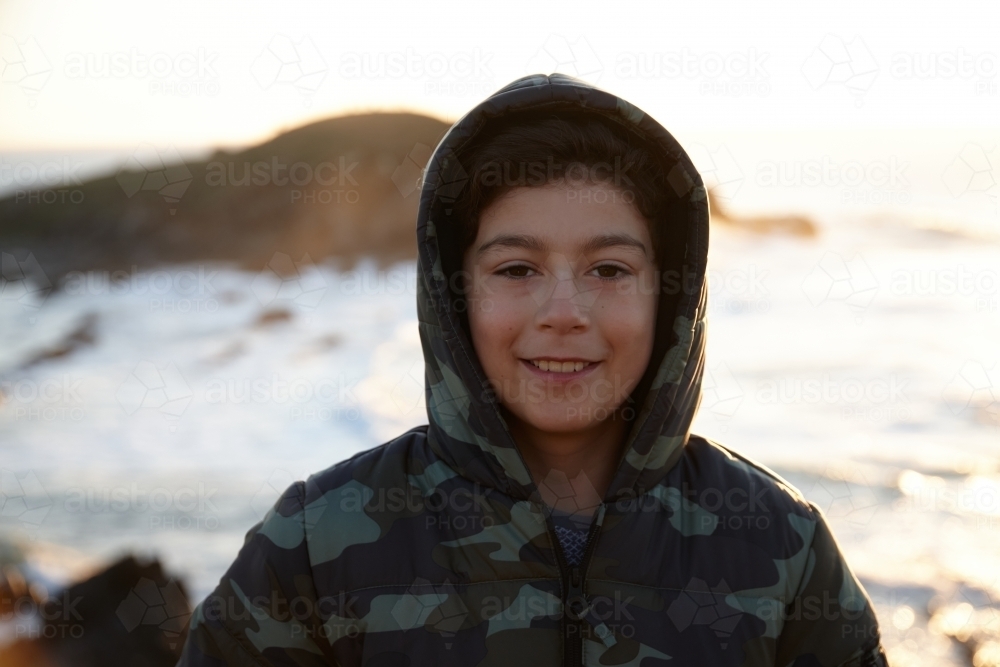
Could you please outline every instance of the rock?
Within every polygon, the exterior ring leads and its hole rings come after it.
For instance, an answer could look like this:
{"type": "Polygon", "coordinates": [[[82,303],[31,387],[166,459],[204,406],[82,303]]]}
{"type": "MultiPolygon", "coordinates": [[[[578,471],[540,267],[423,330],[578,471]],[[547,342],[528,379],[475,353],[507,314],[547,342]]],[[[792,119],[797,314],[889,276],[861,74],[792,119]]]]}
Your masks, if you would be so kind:
{"type": "Polygon", "coordinates": [[[417,257],[414,227],[419,199],[415,186],[431,150],[450,125],[440,120],[413,113],[367,113],[327,119],[286,132],[266,142],[235,153],[216,152],[209,160],[182,162],[179,155],[150,155],[146,170],[133,158],[130,169],[84,182],[75,189],[80,199],[39,206],[36,200],[15,195],[0,200],[0,247],[4,251],[6,280],[30,280],[42,296],[54,287],[68,291],[91,289],[92,284],[115,289],[129,288],[129,279],[141,270],[181,263],[225,262],[259,272],[280,253],[298,259],[307,253],[316,263],[332,259],[350,265],[363,258],[375,258],[382,266],[417,257]]]}
{"type": "Polygon", "coordinates": [[[722,207],[718,197],[714,191],[710,191],[709,198],[710,217],[712,222],[758,234],[782,234],[803,237],[814,237],[818,235],[818,225],[805,216],[791,215],[762,216],[748,217],[734,215],[722,207]]]}
{"type": "Polygon", "coordinates": [[[158,561],[143,564],[131,556],[127,556],[89,579],[71,586],[45,600],[36,609],[36,619],[18,618],[21,640],[0,652],[0,665],[7,667],[102,667],[112,665],[142,665],[146,667],[173,667],[179,658],[192,610],[182,582],[167,576],[158,561]]]}

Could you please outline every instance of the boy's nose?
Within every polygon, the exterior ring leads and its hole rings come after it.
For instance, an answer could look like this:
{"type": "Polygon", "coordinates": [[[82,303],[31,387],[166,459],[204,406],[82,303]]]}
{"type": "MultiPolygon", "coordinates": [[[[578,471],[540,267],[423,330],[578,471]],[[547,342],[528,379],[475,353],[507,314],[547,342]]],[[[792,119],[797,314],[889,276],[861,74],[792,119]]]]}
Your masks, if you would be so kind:
{"type": "Polygon", "coordinates": [[[553,284],[549,297],[540,304],[536,316],[536,322],[539,327],[545,329],[551,329],[561,333],[586,330],[590,323],[590,306],[592,302],[585,298],[587,294],[579,290],[575,280],[571,279],[557,280],[553,279],[553,284]]]}

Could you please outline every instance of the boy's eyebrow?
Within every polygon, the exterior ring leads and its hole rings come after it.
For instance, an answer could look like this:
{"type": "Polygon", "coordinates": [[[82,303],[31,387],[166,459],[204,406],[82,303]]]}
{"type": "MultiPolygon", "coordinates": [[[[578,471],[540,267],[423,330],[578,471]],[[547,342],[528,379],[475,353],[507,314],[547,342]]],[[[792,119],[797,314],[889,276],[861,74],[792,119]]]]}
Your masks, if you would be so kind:
{"type": "Polygon", "coordinates": [[[585,255],[608,247],[621,246],[633,247],[640,250],[645,254],[648,254],[648,249],[646,245],[631,235],[623,233],[615,233],[591,237],[581,248],[581,252],[585,255]]]}
{"type": "MultiPolygon", "coordinates": [[[[580,249],[581,254],[585,255],[606,248],[618,246],[626,246],[640,250],[645,254],[649,253],[646,245],[631,235],[623,233],[614,233],[594,236],[587,240],[580,249]]],[[[548,248],[545,243],[533,236],[521,234],[500,234],[479,247],[477,251],[477,256],[481,256],[491,248],[518,248],[539,251],[544,251],[548,248]]]]}
{"type": "Polygon", "coordinates": [[[546,250],[546,245],[536,237],[522,234],[501,234],[480,246],[477,251],[477,256],[481,256],[490,249],[503,247],[542,251],[546,250]]]}

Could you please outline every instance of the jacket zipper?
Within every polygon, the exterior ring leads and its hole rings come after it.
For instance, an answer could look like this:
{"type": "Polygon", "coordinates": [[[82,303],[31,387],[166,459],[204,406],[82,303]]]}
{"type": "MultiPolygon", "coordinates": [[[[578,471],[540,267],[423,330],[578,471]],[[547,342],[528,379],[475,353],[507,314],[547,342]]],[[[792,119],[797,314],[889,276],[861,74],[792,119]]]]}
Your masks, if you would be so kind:
{"type": "Polygon", "coordinates": [[[606,646],[611,647],[617,643],[613,634],[594,612],[591,601],[587,597],[584,590],[585,575],[604,519],[606,507],[603,503],[599,507],[595,519],[590,526],[582,560],[578,566],[570,566],[565,559],[557,534],[550,528],[564,585],[563,612],[562,622],[563,630],[563,643],[565,651],[564,667],[583,667],[583,632],[587,623],[606,646]]]}

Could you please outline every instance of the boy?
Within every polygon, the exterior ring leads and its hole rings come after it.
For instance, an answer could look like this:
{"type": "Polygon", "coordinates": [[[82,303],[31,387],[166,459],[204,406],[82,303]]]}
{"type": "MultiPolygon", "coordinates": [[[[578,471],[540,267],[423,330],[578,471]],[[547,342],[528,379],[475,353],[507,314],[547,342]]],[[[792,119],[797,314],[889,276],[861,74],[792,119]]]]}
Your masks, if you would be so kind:
{"type": "Polygon", "coordinates": [[[819,510],[771,471],[689,431],[700,395],[706,327],[708,202],[702,181],[682,148],[660,125],[631,104],[569,76],[525,76],[499,91],[459,120],[441,141],[427,167],[418,216],[420,333],[425,357],[429,423],[292,486],[250,533],[237,559],[193,617],[181,665],[559,665],[865,666],[886,664],[870,600],[846,564],[819,510]]]}

